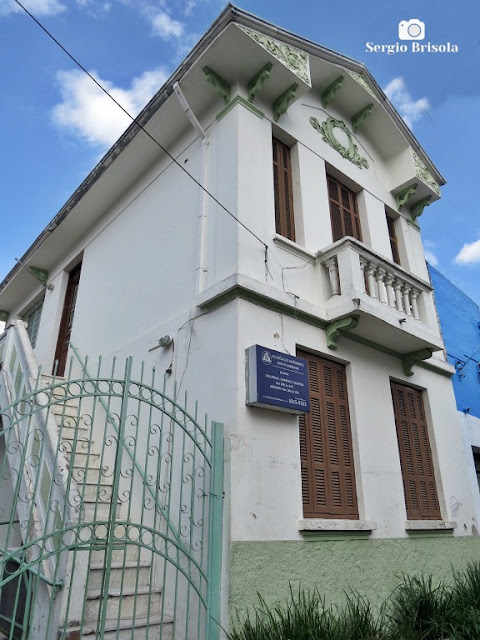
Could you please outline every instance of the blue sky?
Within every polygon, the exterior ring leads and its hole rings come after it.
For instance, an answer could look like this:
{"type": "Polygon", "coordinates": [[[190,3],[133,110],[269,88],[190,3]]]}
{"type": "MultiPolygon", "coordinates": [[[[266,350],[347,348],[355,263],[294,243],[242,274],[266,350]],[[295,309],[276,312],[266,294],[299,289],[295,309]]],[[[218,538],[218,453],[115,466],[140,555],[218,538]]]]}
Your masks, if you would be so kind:
{"type": "MultiPolygon", "coordinates": [[[[443,189],[443,199],[426,209],[420,221],[429,261],[480,304],[480,205],[476,190],[479,183],[480,114],[480,3],[470,0],[422,0],[401,2],[337,0],[332,3],[304,0],[293,3],[282,0],[239,0],[238,6],[295,33],[364,62],[388,94],[448,182],[443,189]],[[398,22],[414,18],[425,22],[425,42],[458,44],[459,53],[367,53],[365,43],[385,44],[399,42],[398,22]]],[[[2,121],[0,212],[0,276],[1,280],[128,124],[126,117],[96,89],[55,44],[10,0],[0,0],[0,60],[2,83],[0,106],[2,121]]],[[[25,6],[131,111],[137,114],[226,5],[218,0],[24,0],[25,6]]]]}

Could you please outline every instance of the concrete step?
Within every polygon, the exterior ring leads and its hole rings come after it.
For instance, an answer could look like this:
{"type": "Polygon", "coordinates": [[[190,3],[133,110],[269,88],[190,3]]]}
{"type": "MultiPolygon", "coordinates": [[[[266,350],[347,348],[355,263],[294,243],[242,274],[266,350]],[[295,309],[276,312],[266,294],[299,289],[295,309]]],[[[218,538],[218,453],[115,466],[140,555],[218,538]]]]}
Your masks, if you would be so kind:
{"type": "Polygon", "coordinates": [[[108,502],[111,500],[113,488],[111,484],[107,484],[103,482],[99,484],[79,482],[77,485],[81,496],[84,502],[96,502],[97,498],[101,502],[108,502]]]}
{"type": "Polygon", "coordinates": [[[101,472],[99,468],[92,468],[90,459],[89,463],[89,467],[76,465],[78,454],[75,457],[75,465],[72,470],[72,477],[80,486],[85,482],[92,485],[102,484],[111,485],[113,481],[112,471],[104,466],[104,470],[101,472]]]}
{"type": "MultiPolygon", "coordinates": [[[[105,521],[109,519],[110,505],[110,501],[105,502],[101,500],[89,500],[83,499],[83,513],[81,519],[85,522],[93,522],[94,520],[101,521],[105,521]]],[[[122,503],[118,503],[116,513],[116,518],[119,520],[123,520],[122,516],[122,512],[125,511],[126,504],[122,503]]]]}
{"type": "MultiPolygon", "coordinates": [[[[124,563],[135,563],[138,561],[140,550],[136,545],[126,545],[119,548],[114,548],[112,552],[112,562],[119,565],[124,563]]],[[[103,566],[105,559],[105,550],[94,550],[90,552],[90,566],[103,566]]]]}
{"type": "MultiPolygon", "coordinates": [[[[163,622],[158,614],[149,618],[136,616],[135,620],[130,619],[112,620],[107,620],[105,628],[105,634],[102,636],[104,640],[173,640],[173,624],[172,620],[164,617],[163,622]]],[[[95,640],[99,637],[96,625],[91,625],[85,624],[81,636],[82,640],[95,640]]],[[[80,627],[73,627],[68,630],[67,638],[76,638],[80,632],[80,627]]]]}
{"type": "MultiPolygon", "coordinates": [[[[113,563],[111,565],[110,580],[109,584],[111,588],[121,589],[123,585],[123,589],[135,589],[136,585],[141,586],[148,586],[151,575],[151,565],[146,562],[129,562],[125,561],[125,563],[121,562],[113,563]]],[[[88,591],[95,590],[102,590],[103,578],[105,571],[105,566],[101,563],[99,564],[91,564],[88,578],[87,587],[88,591]]]]}
{"type": "MultiPolygon", "coordinates": [[[[113,620],[137,617],[146,617],[149,613],[152,615],[159,614],[161,605],[161,589],[147,585],[133,589],[121,589],[109,588],[106,609],[106,620],[113,620]]],[[[101,604],[103,595],[101,590],[93,590],[87,592],[87,600],[85,605],[84,616],[85,624],[96,622],[98,617],[100,604],[101,604]]]]}
{"type": "Polygon", "coordinates": [[[85,469],[88,463],[89,470],[98,470],[100,466],[100,462],[101,456],[96,453],[90,452],[89,456],[85,453],[76,453],[73,463],[73,469],[85,469]]]}

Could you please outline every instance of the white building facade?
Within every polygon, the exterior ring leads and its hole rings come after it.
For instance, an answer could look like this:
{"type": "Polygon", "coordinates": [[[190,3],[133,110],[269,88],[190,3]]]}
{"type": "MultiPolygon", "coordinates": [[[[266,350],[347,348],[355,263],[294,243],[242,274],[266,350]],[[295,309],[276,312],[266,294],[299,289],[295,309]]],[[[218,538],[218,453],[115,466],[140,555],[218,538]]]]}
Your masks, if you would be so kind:
{"type": "Polygon", "coordinates": [[[376,600],[390,593],[401,573],[425,569],[439,576],[480,556],[472,491],[464,473],[465,459],[450,377],[454,370],[445,358],[418,223],[424,208],[438,199],[444,180],[363,65],[304,40],[229,6],[138,118],[143,130],[133,124],[102,160],[0,286],[0,307],[8,326],[14,318],[26,319],[36,361],[49,374],[58,360],[67,372],[71,344],[83,358],[130,356],[174,380],[225,428],[221,624],[227,628],[231,611],[254,604],[259,590],[269,602],[286,596],[290,584],[318,585],[330,600],[338,600],[349,586],[376,600]],[[245,350],[254,345],[308,360],[310,414],[299,415],[246,405],[245,350]]]}

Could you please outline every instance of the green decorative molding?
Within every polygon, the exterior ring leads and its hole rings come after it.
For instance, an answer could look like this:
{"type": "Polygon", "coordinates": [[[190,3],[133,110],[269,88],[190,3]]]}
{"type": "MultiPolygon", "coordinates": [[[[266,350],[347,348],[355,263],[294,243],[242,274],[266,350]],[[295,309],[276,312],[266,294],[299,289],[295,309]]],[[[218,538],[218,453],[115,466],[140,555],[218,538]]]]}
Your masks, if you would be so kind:
{"type": "Polygon", "coordinates": [[[344,76],[339,76],[329,85],[323,90],[321,94],[322,104],[325,109],[333,99],[335,95],[341,87],[343,82],[344,76]]]}
{"type": "Polygon", "coordinates": [[[367,105],[352,117],[351,121],[352,125],[353,132],[356,133],[363,124],[367,117],[371,114],[374,104],[370,103],[367,105]]]}
{"type": "Polygon", "coordinates": [[[410,211],[411,217],[413,221],[417,221],[415,220],[422,215],[425,207],[430,205],[432,196],[428,196],[418,201],[411,206],[410,211]]]}
{"type": "Polygon", "coordinates": [[[227,105],[230,100],[230,84],[226,81],[209,67],[207,66],[202,68],[208,82],[211,83],[218,95],[224,100],[227,105]]]}
{"type": "Polygon", "coordinates": [[[291,104],[295,98],[296,91],[298,87],[296,83],[292,85],[277,98],[272,105],[274,118],[275,122],[278,122],[280,116],[284,114],[288,109],[291,104]]]}
{"type": "Polygon", "coordinates": [[[416,174],[418,178],[428,186],[439,196],[441,196],[440,186],[438,184],[435,180],[432,175],[416,152],[413,150],[413,156],[416,174]]]}
{"type": "Polygon", "coordinates": [[[337,340],[343,332],[355,329],[358,325],[359,319],[359,315],[353,315],[336,320],[326,326],[326,333],[327,347],[331,349],[336,350],[338,347],[337,340]]]}
{"type": "Polygon", "coordinates": [[[40,268],[29,266],[28,269],[31,274],[45,286],[47,285],[48,277],[49,273],[45,270],[40,268]]]}
{"type": "Polygon", "coordinates": [[[376,95],[368,83],[363,76],[357,73],[347,69],[347,71],[352,78],[359,84],[373,97],[377,99],[378,99],[376,95]]]}
{"type": "Polygon", "coordinates": [[[418,185],[414,184],[408,187],[399,193],[395,195],[396,203],[398,209],[401,210],[408,202],[415,193],[417,189],[418,185]]]}
{"type": "Polygon", "coordinates": [[[311,82],[309,64],[309,58],[307,53],[296,48],[276,40],[256,31],[242,25],[238,25],[242,30],[292,72],[306,84],[311,87],[311,82]]]}
{"type": "Polygon", "coordinates": [[[417,351],[411,352],[402,356],[402,360],[403,370],[406,376],[412,376],[413,374],[412,367],[419,362],[429,359],[433,354],[433,350],[429,348],[425,348],[417,351]]]}
{"type": "Polygon", "coordinates": [[[10,318],[10,312],[5,310],[0,310],[0,322],[8,322],[9,316],[10,318]]]}
{"type": "Polygon", "coordinates": [[[357,145],[353,143],[352,135],[347,126],[344,122],[330,117],[320,124],[315,117],[309,117],[310,124],[321,134],[324,141],[332,147],[344,157],[349,160],[360,168],[368,168],[369,166],[367,159],[359,155],[357,145]],[[335,137],[333,132],[335,128],[341,129],[347,136],[349,144],[348,148],[342,145],[335,137]]]}
{"type": "Polygon", "coordinates": [[[216,117],[217,120],[220,120],[237,105],[241,105],[247,109],[261,119],[264,117],[264,113],[249,102],[239,95],[237,95],[230,101],[216,117]]]}
{"type": "Polygon", "coordinates": [[[256,75],[252,78],[248,84],[248,96],[249,102],[253,102],[253,101],[256,96],[261,90],[266,80],[270,77],[273,64],[268,62],[263,68],[258,71],[256,75]]]}

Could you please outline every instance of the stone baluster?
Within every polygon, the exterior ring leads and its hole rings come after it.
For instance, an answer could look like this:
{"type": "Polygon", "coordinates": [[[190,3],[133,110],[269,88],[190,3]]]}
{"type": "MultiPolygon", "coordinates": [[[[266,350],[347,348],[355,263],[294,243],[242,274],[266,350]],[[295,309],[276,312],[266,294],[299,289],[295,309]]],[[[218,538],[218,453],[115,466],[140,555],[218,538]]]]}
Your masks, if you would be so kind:
{"type": "Polygon", "coordinates": [[[332,296],[340,295],[341,291],[340,286],[339,274],[338,265],[336,257],[333,257],[328,260],[325,263],[326,268],[328,269],[331,288],[332,296]]]}
{"type": "Polygon", "coordinates": [[[391,273],[387,273],[385,279],[385,286],[386,286],[388,306],[394,309],[396,305],[395,302],[395,294],[393,286],[394,277],[391,273]]]}
{"type": "Polygon", "coordinates": [[[367,264],[366,260],[361,256],[360,257],[360,265],[362,276],[362,280],[364,287],[364,292],[368,294],[367,287],[365,271],[367,264]]]}
{"type": "Polygon", "coordinates": [[[385,283],[385,279],[386,273],[385,269],[378,267],[375,274],[375,278],[377,283],[378,297],[380,302],[387,305],[387,295],[385,283]]]}
{"type": "Polygon", "coordinates": [[[410,316],[413,316],[410,303],[410,295],[411,289],[410,285],[404,283],[402,287],[403,298],[404,306],[405,313],[410,316]]]}
{"type": "Polygon", "coordinates": [[[417,320],[420,320],[420,318],[417,300],[418,297],[420,292],[416,289],[412,289],[410,297],[411,297],[411,306],[414,318],[417,320]]]}
{"type": "Polygon", "coordinates": [[[398,279],[395,279],[393,286],[395,294],[395,304],[396,308],[399,312],[403,312],[403,303],[401,291],[402,285],[402,281],[398,279]]]}
{"type": "Polygon", "coordinates": [[[371,263],[367,263],[366,269],[368,292],[369,296],[375,299],[379,299],[376,291],[376,283],[375,279],[374,274],[376,270],[376,266],[371,263]]]}

